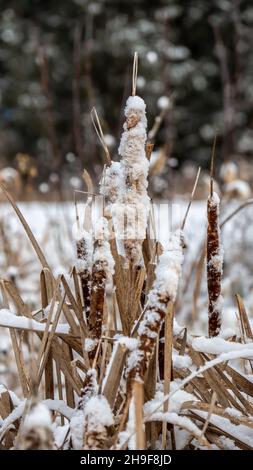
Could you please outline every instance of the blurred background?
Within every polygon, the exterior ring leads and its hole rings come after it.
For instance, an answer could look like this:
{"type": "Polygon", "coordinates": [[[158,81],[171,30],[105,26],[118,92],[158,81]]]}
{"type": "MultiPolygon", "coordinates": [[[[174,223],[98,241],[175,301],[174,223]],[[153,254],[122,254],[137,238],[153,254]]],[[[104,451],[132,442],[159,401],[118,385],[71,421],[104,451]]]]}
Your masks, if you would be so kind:
{"type": "Polygon", "coordinates": [[[111,154],[115,159],[123,122],[124,103],[130,93],[133,56],[135,50],[139,53],[139,67],[137,91],[147,102],[149,129],[160,112],[165,115],[157,136],[151,171],[151,185],[154,195],[162,198],[186,191],[199,164],[207,169],[209,165],[210,151],[216,127],[219,131],[217,165],[233,161],[241,178],[251,184],[253,176],[251,165],[253,142],[253,55],[253,5],[251,0],[192,0],[136,0],[131,2],[123,0],[73,0],[65,1],[33,0],[1,0],[0,45],[0,180],[9,181],[18,199],[54,199],[59,192],[67,199],[73,196],[73,189],[83,189],[82,170],[85,166],[96,183],[99,179],[104,163],[104,156],[91,122],[90,109],[96,106],[111,154]]]}

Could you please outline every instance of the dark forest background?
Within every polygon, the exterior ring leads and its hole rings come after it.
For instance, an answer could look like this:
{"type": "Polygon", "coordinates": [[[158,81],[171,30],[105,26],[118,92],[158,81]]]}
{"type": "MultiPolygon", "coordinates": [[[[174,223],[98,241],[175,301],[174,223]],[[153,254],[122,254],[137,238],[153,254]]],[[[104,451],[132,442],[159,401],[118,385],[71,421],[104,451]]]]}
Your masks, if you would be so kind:
{"type": "Polygon", "coordinates": [[[173,167],[173,171],[192,161],[205,167],[209,164],[211,146],[216,128],[221,132],[218,143],[219,161],[235,158],[251,158],[253,145],[253,5],[251,0],[184,0],[134,1],[116,0],[112,1],[66,0],[0,0],[0,167],[12,166],[20,169],[39,182],[56,182],[59,175],[62,181],[74,180],[84,166],[95,178],[104,162],[103,153],[91,124],[90,111],[94,105],[97,109],[111,154],[116,156],[123,120],[124,99],[130,94],[133,55],[136,50],[139,54],[139,67],[137,91],[147,102],[149,128],[159,112],[165,96],[170,98],[172,104],[166,115],[157,137],[156,148],[163,148],[167,159],[163,175],[173,167]]]}

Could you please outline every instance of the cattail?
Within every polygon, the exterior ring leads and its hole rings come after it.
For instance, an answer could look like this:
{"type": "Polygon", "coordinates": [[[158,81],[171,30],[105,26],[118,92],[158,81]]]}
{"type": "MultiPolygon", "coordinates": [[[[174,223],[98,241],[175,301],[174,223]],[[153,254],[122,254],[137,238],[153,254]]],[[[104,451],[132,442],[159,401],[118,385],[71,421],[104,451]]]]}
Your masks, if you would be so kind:
{"type": "Polygon", "coordinates": [[[223,265],[223,250],[221,244],[221,240],[219,224],[219,209],[220,201],[218,196],[214,191],[209,197],[207,203],[207,215],[208,219],[207,238],[207,281],[209,302],[208,315],[208,321],[209,337],[217,336],[219,334],[221,327],[221,322],[222,306],[223,300],[221,294],[221,285],[223,265]]]}
{"type": "Polygon", "coordinates": [[[52,429],[52,425],[50,413],[46,406],[41,403],[34,405],[26,417],[20,431],[20,436],[17,447],[18,450],[53,450],[54,442],[52,429]]]}
{"type": "Polygon", "coordinates": [[[81,396],[78,403],[77,409],[84,409],[86,403],[90,398],[95,396],[98,394],[97,373],[95,369],[89,369],[86,374],[81,392],[81,396]]]}
{"type": "Polygon", "coordinates": [[[148,300],[146,310],[143,319],[140,324],[137,331],[139,342],[138,347],[130,355],[128,361],[128,390],[131,389],[133,380],[139,380],[143,381],[151,358],[154,352],[158,336],[166,314],[168,314],[170,304],[174,303],[177,294],[179,279],[181,274],[183,258],[183,245],[182,232],[178,231],[170,238],[169,248],[160,257],[155,273],[155,280],[152,288],[148,296],[148,300]]]}
{"type": "Polygon", "coordinates": [[[128,98],[125,109],[125,114],[126,120],[123,127],[124,131],[122,135],[119,147],[119,153],[122,158],[119,162],[113,162],[110,166],[106,168],[100,186],[100,192],[104,195],[106,203],[107,215],[112,216],[116,238],[123,241],[125,258],[134,265],[139,265],[142,258],[142,244],[146,234],[150,200],[147,193],[149,162],[146,156],[146,151],[145,147],[147,136],[146,129],[147,125],[146,114],[146,106],[144,101],[139,96],[132,96],[128,98]]]}
{"type": "Polygon", "coordinates": [[[114,273],[114,261],[110,249],[110,245],[108,241],[109,237],[108,223],[105,218],[101,218],[96,227],[96,240],[94,245],[93,264],[91,278],[91,299],[89,323],[91,338],[95,340],[94,347],[97,341],[100,339],[102,331],[103,317],[105,294],[106,283],[114,273]]]}
{"type": "Polygon", "coordinates": [[[147,192],[148,183],[147,179],[149,167],[149,162],[146,156],[145,146],[147,138],[146,128],[147,126],[145,102],[139,96],[130,96],[127,101],[125,111],[126,120],[123,127],[124,131],[121,138],[119,149],[119,154],[122,156],[121,163],[125,179],[125,185],[126,189],[120,201],[124,208],[125,217],[124,224],[125,228],[124,241],[125,257],[134,265],[139,265],[142,258],[142,244],[145,237],[149,210],[149,198],[147,192]]]}
{"type": "Polygon", "coordinates": [[[89,369],[86,374],[80,400],[74,414],[71,419],[70,425],[72,445],[74,449],[95,450],[99,450],[108,449],[108,431],[114,422],[113,415],[109,404],[105,397],[98,395],[97,372],[93,369],[89,369]]]}
{"type": "Polygon", "coordinates": [[[85,412],[84,414],[85,407],[91,398],[96,397],[98,393],[97,374],[96,369],[89,369],[86,374],[85,379],[84,377],[83,387],[81,391],[81,395],[78,402],[77,406],[70,421],[70,432],[72,445],[75,450],[81,450],[83,446],[84,434],[85,412]]]}
{"type": "Polygon", "coordinates": [[[99,450],[108,449],[108,444],[109,436],[108,432],[110,427],[114,424],[114,421],[112,412],[108,402],[104,396],[98,396],[91,398],[87,403],[84,410],[84,431],[83,450],[99,450]]]}
{"type": "Polygon", "coordinates": [[[89,234],[85,233],[80,235],[82,236],[76,241],[76,246],[77,258],[76,267],[78,274],[80,278],[85,311],[87,322],[88,322],[90,310],[90,294],[91,272],[91,268],[92,254],[93,250],[92,241],[89,234]]]}

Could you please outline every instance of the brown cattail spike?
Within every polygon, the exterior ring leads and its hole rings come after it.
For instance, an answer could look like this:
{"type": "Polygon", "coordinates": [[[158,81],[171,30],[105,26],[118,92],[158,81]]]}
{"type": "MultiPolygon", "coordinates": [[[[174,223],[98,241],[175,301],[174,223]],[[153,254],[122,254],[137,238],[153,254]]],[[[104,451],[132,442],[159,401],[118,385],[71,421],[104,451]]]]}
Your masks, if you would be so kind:
{"type": "Polygon", "coordinates": [[[222,304],[221,287],[223,260],[223,252],[221,242],[219,220],[219,213],[220,201],[218,195],[213,190],[215,167],[215,152],[218,133],[216,129],[212,150],[210,172],[210,195],[207,204],[207,216],[208,220],[207,237],[207,279],[209,303],[208,312],[208,328],[210,337],[216,336],[219,334],[221,327],[221,320],[222,304]]]}
{"type": "Polygon", "coordinates": [[[208,314],[209,334],[210,338],[219,334],[221,327],[222,299],[221,292],[222,268],[223,264],[223,253],[220,236],[219,217],[219,199],[218,194],[214,193],[208,197],[207,208],[208,223],[207,236],[207,279],[209,303],[208,314]]]}

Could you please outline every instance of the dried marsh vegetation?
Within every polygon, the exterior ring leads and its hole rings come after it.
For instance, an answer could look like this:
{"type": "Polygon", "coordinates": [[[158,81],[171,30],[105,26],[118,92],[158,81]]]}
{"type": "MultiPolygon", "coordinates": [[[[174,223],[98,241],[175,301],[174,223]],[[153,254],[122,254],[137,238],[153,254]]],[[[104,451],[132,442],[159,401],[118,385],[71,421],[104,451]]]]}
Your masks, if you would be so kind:
{"type": "Polygon", "coordinates": [[[224,337],[220,335],[222,321],[221,294],[222,259],[219,213],[219,200],[212,188],[207,204],[207,242],[201,255],[202,264],[206,262],[209,308],[206,312],[206,322],[209,326],[209,337],[194,336],[175,321],[180,281],[184,275],[185,225],[198,180],[198,173],[187,211],[180,228],[172,233],[168,233],[168,243],[164,247],[155,237],[151,237],[149,228],[154,222],[148,190],[149,159],[153,144],[147,137],[146,105],[143,99],[136,95],[137,58],[135,55],[132,94],[126,102],[124,127],[119,147],[119,160],[113,162],[106,147],[97,113],[93,111],[93,119],[106,155],[106,164],[100,183],[100,194],[104,202],[103,214],[93,210],[92,183],[86,171],[85,179],[89,187],[88,203],[84,205],[82,217],[77,216],[76,261],[68,277],[62,274],[56,277],[30,228],[9,192],[1,183],[1,188],[20,220],[41,265],[40,286],[41,304],[32,312],[14,282],[3,278],[0,283],[1,295],[0,326],[9,330],[19,384],[15,393],[6,385],[0,385],[0,449],[115,449],[239,449],[252,449],[253,427],[253,387],[252,380],[253,336],[249,319],[242,298],[237,296],[238,315],[242,334],[224,337]]]}

